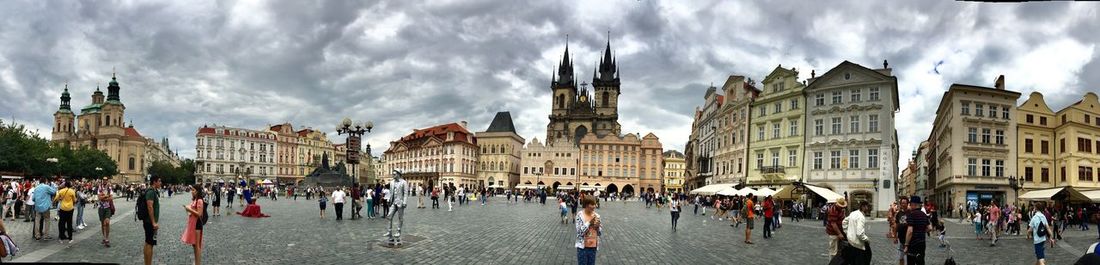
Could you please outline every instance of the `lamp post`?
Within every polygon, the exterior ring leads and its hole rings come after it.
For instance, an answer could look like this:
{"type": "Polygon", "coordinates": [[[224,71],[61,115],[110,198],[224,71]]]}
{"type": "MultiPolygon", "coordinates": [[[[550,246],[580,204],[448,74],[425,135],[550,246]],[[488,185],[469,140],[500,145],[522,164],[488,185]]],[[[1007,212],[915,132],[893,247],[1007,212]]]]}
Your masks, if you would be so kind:
{"type": "MultiPolygon", "coordinates": [[[[352,166],[352,174],[351,175],[353,183],[358,183],[358,172],[359,157],[361,138],[363,134],[371,132],[373,125],[373,121],[361,122],[354,122],[349,118],[346,117],[337,125],[336,132],[340,135],[348,134],[345,143],[346,151],[346,163],[352,166]]],[[[370,158],[370,154],[368,153],[368,159],[370,158]]]]}
{"type": "Polygon", "coordinates": [[[1020,183],[1018,178],[1014,176],[1012,176],[1008,178],[1009,185],[1014,191],[1014,195],[1015,199],[1014,200],[1014,204],[1018,201],[1018,197],[1019,195],[1018,191],[1020,188],[1020,183]]]}

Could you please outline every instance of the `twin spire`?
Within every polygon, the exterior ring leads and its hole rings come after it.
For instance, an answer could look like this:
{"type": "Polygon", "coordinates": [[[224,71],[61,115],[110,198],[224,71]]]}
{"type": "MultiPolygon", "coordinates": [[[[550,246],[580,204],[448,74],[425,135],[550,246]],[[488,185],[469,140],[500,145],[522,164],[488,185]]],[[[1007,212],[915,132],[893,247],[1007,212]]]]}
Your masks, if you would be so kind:
{"type": "MultiPolygon", "coordinates": [[[[604,53],[602,57],[594,68],[593,75],[593,82],[600,81],[607,82],[618,80],[618,70],[616,58],[612,53],[610,45],[610,31],[609,31],[604,53]]],[[[576,89],[577,85],[574,76],[574,72],[573,61],[570,57],[568,36],[567,34],[565,49],[561,60],[557,68],[557,76],[552,78],[553,87],[570,86],[576,89]]]]}

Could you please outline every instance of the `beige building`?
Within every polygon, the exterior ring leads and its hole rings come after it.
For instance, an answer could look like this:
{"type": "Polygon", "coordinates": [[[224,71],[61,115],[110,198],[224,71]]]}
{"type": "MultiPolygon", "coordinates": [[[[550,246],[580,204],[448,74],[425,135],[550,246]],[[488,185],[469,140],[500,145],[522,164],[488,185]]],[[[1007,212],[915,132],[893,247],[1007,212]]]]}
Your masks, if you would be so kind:
{"type": "Polygon", "coordinates": [[[671,193],[674,192],[685,192],[683,186],[685,179],[685,172],[686,166],[683,154],[675,150],[671,150],[663,152],[663,171],[664,175],[662,191],[671,193]]]}
{"type": "MultiPolygon", "coordinates": [[[[640,138],[636,135],[631,133],[621,137],[599,137],[590,133],[580,140],[580,157],[579,170],[582,175],[605,187],[607,192],[611,193],[638,194],[643,191],[648,192],[660,191],[663,165],[662,146],[655,134],[650,133],[640,138]]],[[[584,181],[580,186],[584,186],[584,181]]]]}
{"type": "Polygon", "coordinates": [[[722,88],[724,102],[718,111],[717,122],[718,135],[716,136],[718,143],[717,153],[714,159],[714,176],[711,180],[711,184],[720,183],[738,183],[744,181],[747,174],[747,152],[749,145],[748,137],[750,126],[750,112],[752,103],[759,92],[753,85],[751,80],[741,76],[730,75],[722,88]]]}
{"type": "Polygon", "coordinates": [[[806,103],[803,95],[804,83],[798,81],[798,72],[793,68],[787,69],[779,65],[762,82],[761,92],[752,104],[749,143],[749,166],[746,184],[750,186],[767,186],[776,187],[800,180],[803,174],[803,165],[805,141],[804,135],[805,125],[806,103]]]}
{"type": "Polygon", "coordinates": [[[478,187],[502,191],[506,189],[510,189],[518,185],[520,178],[520,162],[521,154],[525,140],[517,134],[509,112],[498,112],[485,132],[476,132],[477,144],[480,149],[477,160],[478,164],[478,187]]]}
{"type": "Polygon", "coordinates": [[[467,130],[466,121],[459,123],[450,123],[422,129],[416,129],[411,133],[395,141],[391,141],[388,149],[384,152],[383,157],[385,165],[384,174],[381,181],[384,183],[391,179],[391,173],[395,169],[399,170],[405,174],[411,184],[425,187],[446,184],[469,189],[477,187],[476,169],[479,148],[474,135],[467,130]]]}
{"type": "Polygon", "coordinates": [[[1024,119],[1019,122],[1019,173],[1022,179],[1021,191],[1064,186],[1070,186],[1086,190],[1100,188],[1100,134],[1100,104],[1095,93],[1089,92],[1080,100],[1056,112],[1052,112],[1045,102],[1042,94],[1033,91],[1028,100],[1017,108],[1024,119]]]}
{"type": "Polygon", "coordinates": [[[704,105],[696,107],[692,126],[690,139],[685,151],[691,156],[687,158],[688,167],[693,174],[687,177],[687,189],[693,189],[707,185],[719,183],[714,178],[716,171],[715,160],[722,145],[719,127],[722,123],[721,112],[723,106],[726,102],[724,95],[720,94],[716,87],[708,87],[704,95],[704,105]]]}
{"type": "Polygon", "coordinates": [[[1017,127],[1016,102],[1021,93],[1005,90],[1004,77],[1000,76],[996,79],[994,87],[987,87],[958,84],[952,84],[941,100],[938,108],[929,141],[933,147],[935,160],[931,164],[930,180],[935,181],[935,192],[930,200],[939,205],[957,205],[961,203],[974,203],[987,204],[994,200],[999,202],[1014,201],[1015,195],[1009,185],[1009,176],[1017,171],[1017,155],[1016,140],[1017,127]]]}
{"type": "MultiPolygon", "coordinates": [[[[559,138],[556,142],[543,144],[536,138],[528,142],[521,151],[520,174],[520,184],[514,187],[520,189],[533,189],[546,187],[555,190],[560,189],[575,188],[580,181],[580,175],[577,169],[581,151],[567,139],[559,138]]],[[[587,187],[595,188],[594,182],[587,187]]]]}
{"type": "Polygon", "coordinates": [[[277,176],[276,157],[276,133],[264,130],[254,130],[221,126],[209,126],[205,125],[196,131],[196,183],[215,183],[220,181],[228,183],[236,183],[241,178],[257,182],[267,179],[273,179],[277,176]]]}
{"type": "Polygon", "coordinates": [[[173,165],[179,166],[179,157],[163,144],[159,144],[153,139],[142,136],[132,124],[126,125],[124,117],[126,106],[120,101],[120,87],[115,76],[111,77],[106,98],[98,86],[92,96],[92,103],[82,108],[78,116],[71,109],[69,92],[66,84],[61,97],[61,105],[54,115],[55,120],[51,138],[52,142],[67,145],[75,149],[84,146],[103,151],[116,163],[119,174],[111,178],[112,183],[139,183],[144,181],[149,166],[157,159],[162,159],[173,165]]]}
{"type": "Polygon", "coordinates": [[[297,154],[295,166],[297,169],[294,176],[295,178],[304,179],[304,177],[321,165],[323,159],[326,154],[329,160],[330,166],[334,166],[340,160],[336,160],[336,148],[334,144],[328,140],[326,133],[307,127],[296,132],[297,148],[295,152],[297,154]]]}
{"type": "MultiPolygon", "coordinates": [[[[916,182],[916,177],[917,173],[916,168],[916,164],[914,160],[910,160],[907,165],[903,170],[898,178],[897,182],[898,186],[898,191],[902,194],[916,194],[917,183],[916,182]]],[[[916,155],[914,152],[914,158],[916,155]]]]}
{"type": "Polygon", "coordinates": [[[298,138],[292,124],[287,123],[269,126],[268,131],[276,134],[276,174],[280,179],[280,181],[291,181],[295,183],[304,179],[305,175],[309,173],[299,171],[297,154],[298,148],[298,138]]]}

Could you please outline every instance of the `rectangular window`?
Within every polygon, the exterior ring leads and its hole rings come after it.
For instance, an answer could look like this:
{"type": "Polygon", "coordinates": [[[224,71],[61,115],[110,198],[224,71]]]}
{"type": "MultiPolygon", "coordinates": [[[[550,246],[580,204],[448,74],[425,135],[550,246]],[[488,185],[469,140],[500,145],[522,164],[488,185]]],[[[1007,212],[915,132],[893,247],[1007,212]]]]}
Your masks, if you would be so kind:
{"type": "Polygon", "coordinates": [[[982,176],[990,176],[991,170],[991,160],[989,159],[982,159],[981,170],[982,176]]]}
{"type": "Polygon", "coordinates": [[[1026,123],[1034,123],[1034,116],[1031,114],[1027,114],[1026,117],[1026,123]]]}
{"type": "Polygon", "coordinates": [[[1002,107],[1002,118],[1008,120],[1010,116],[1010,112],[1009,107],[1002,107]]]}
{"type": "Polygon", "coordinates": [[[781,112],[782,110],[782,106],[781,102],[776,102],[774,106],[773,114],[777,114],[781,112]]]}
{"type": "Polygon", "coordinates": [[[838,91],[834,91],[832,94],[832,104],[841,104],[842,102],[842,92],[838,91]]]}
{"type": "Polygon", "coordinates": [[[1024,143],[1025,147],[1025,153],[1033,153],[1033,140],[1031,139],[1025,139],[1024,143]]]}
{"type": "Polygon", "coordinates": [[[797,150],[789,150],[788,155],[788,167],[795,167],[797,163],[797,150]]]}
{"type": "Polygon", "coordinates": [[[961,108],[961,115],[970,115],[970,103],[968,102],[963,102],[961,108]]]}
{"type": "Polygon", "coordinates": [[[1045,125],[1047,124],[1047,120],[1046,117],[1040,117],[1040,125],[1045,125]]]}
{"type": "Polygon", "coordinates": [[[1092,170],[1094,170],[1090,167],[1079,166],[1078,175],[1078,180],[1085,181],[1091,181],[1092,179],[1092,170]]]}
{"type": "Polygon", "coordinates": [[[1032,182],[1033,180],[1033,173],[1034,175],[1033,168],[1031,167],[1025,167],[1024,172],[1024,181],[1028,182],[1032,182]]]}
{"type": "Polygon", "coordinates": [[[796,97],[796,99],[791,99],[790,102],[791,108],[792,110],[796,110],[799,109],[799,101],[796,97]]]}
{"type": "Polygon", "coordinates": [[[1067,181],[1066,180],[1066,166],[1065,168],[1064,166],[1060,168],[1060,180],[1063,182],[1067,181]]]}
{"type": "Polygon", "coordinates": [[[764,127],[758,127],[758,140],[764,140],[764,136],[765,134],[764,129],[765,131],[764,127]]]}
{"type": "Polygon", "coordinates": [[[879,167],[878,158],[878,149],[868,149],[868,168],[877,168],[879,167]]]}
{"type": "Polygon", "coordinates": [[[777,123],[774,123],[772,127],[773,127],[773,139],[779,138],[780,136],[780,125],[777,121],[777,123]]]}
{"type": "Polygon", "coordinates": [[[1049,168],[1041,168],[1041,175],[1040,173],[1041,178],[1041,182],[1048,183],[1050,182],[1049,172],[1049,168]]]}
{"type": "Polygon", "coordinates": [[[850,116],[850,132],[853,133],[859,133],[860,131],[860,120],[858,115],[852,115],[854,116],[850,116]]]}
{"type": "Polygon", "coordinates": [[[975,128],[968,128],[968,143],[977,143],[977,129],[975,128]]]}
{"type": "Polygon", "coordinates": [[[874,115],[869,115],[869,127],[868,132],[879,132],[879,116],[876,114],[872,114],[874,115]]]}
{"type": "Polygon", "coordinates": [[[779,163],[780,159],[779,151],[773,151],[771,155],[772,155],[771,160],[773,168],[774,167],[777,167],[781,165],[779,163]]]}
{"type": "Polygon", "coordinates": [[[860,151],[858,150],[850,150],[849,153],[849,159],[848,157],[849,162],[849,166],[848,168],[858,169],[860,164],[860,151]]]}
{"type": "Polygon", "coordinates": [[[789,135],[792,136],[798,136],[799,134],[799,127],[798,120],[792,120],[790,121],[789,130],[790,130],[789,135]]]}
{"type": "Polygon", "coordinates": [[[1004,145],[1005,135],[1004,130],[997,130],[995,133],[995,140],[996,144],[1000,145],[1004,145]]]}
{"type": "Polygon", "coordinates": [[[850,93],[850,97],[852,102],[860,102],[861,100],[861,90],[859,89],[852,89],[850,93]]]}
{"type": "Polygon", "coordinates": [[[1059,145],[1060,152],[1064,153],[1066,149],[1065,146],[1065,140],[1064,138],[1059,140],[1059,145]]]}
{"type": "Polygon", "coordinates": [[[763,168],[763,166],[764,154],[760,152],[757,152],[756,162],[757,166],[757,168],[763,168]]]}
{"type": "Polygon", "coordinates": [[[841,168],[841,152],[839,151],[831,151],[830,162],[830,169],[837,169],[841,168]]]}
{"type": "Polygon", "coordinates": [[[991,129],[985,128],[982,129],[981,139],[983,144],[987,144],[990,143],[991,135],[991,129]]]}
{"type": "Polygon", "coordinates": [[[767,110],[766,105],[761,105],[758,112],[758,117],[762,117],[766,115],[767,110]]]}
{"type": "Polygon", "coordinates": [[[815,106],[823,106],[824,104],[824,94],[816,94],[815,97],[815,106]]]}
{"type": "Polygon", "coordinates": [[[875,88],[870,88],[869,100],[874,101],[880,100],[879,99],[879,88],[877,87],[873,87],[875,88]]]}
{"type": "Polygon", "coordinates": [[[995,172],[997,177],[1002,177],[1006,176],[1004,174],[1004,160],[996,160],[995,165],[995,172]]]}
{"type": "Polygon", "coordinates": [[[836,134],[840,134],[842,133],[841,124],[841,118],[839,117],[833,117],[832,120],[831,134],[836,135],[836,134]]]}
{"type": "Polygon", "coordinates": [[[1087,114],[1084,115],[1083,123],[1088,125],[1091,120],[1091,116],[1087,114]]]}
{"type": "Polygon", "coordinates": [[[822,136],[823,134],[823,120],[819,119],[818,119],[814,121],[815,125],[815,136],[822,136]]]}
{"type": "Polygon", "coordinates": [[[982,117],[984,114],[984,105],[982,104],[976,104],[975,107],[975,115],[979,117],[982,117]]]}
{"type": "Polygon", "coordinates": [[[997,118],[997,107],[993,105],[990,105],[989,108],[989,113],[988,113],[990,118],[997,118]]]}
{"type": "Polygon", "coordinates": [[[1041,140],[1040,143],[1041,154],[1049,154],[1049,142],[1045,140],[1041,140]]]}
{"type": "Polygon", "coordinates": [[[968,161],[967,168],[968,176],[977,176],[976,167],[977,159],[973,158],[969,158],[968,161]]]}
{"type": "Polygon", "coordinates": [[[823,153],[821,152],[814,152],[813,165],[814,169],[820,170],[821,168],[822,170],[822,159],[823,153]]]}

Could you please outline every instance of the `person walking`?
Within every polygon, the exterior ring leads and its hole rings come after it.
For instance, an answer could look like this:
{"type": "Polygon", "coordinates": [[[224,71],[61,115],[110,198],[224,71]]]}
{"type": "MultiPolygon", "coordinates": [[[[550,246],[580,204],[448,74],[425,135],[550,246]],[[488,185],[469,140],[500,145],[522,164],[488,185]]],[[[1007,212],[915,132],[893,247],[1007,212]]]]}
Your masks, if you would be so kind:
{"type": "Polygon", "coordinates": [[[235,189],[237,188],[229,186],[231,187],[227,187],[225,194],[227,205],[226,203],[226,208],[228,209],[232,209],[233,201],[236,193],[235,189]]]}
{"type": "Polygon", "coordinates": [[[70,182],[62,183],[62,189],[57,192],[52,201],[54,203],[58,203],[59,212],[58,213],[59,217],[58,226],[58,238],[61,243],[72,243],[73,225],[73,214],[75,209],[76,195],[75,190],[70,187],[71,183],[70,182]]]}
{"type": "Polygon", "coordinates": [[[151,176],[151,185],[139,198],[139,204],[145,207],[138,207],[139,210],[136,214],[142,222],[144,233],[144,239],[143,256],[145,265],[152,265],[153,251],[154,246],[157,244],[156,235],[159,229],[159,211],[160,207],[159,202],[159,190],[162,184],[162,179],[158,176],[151,176]]]}
{"type": "Polygon", "coordinates": [[[892,230],[887,233],[893,233],[892,241],[896,246],[896,259],[899,265],[905,265],[906,261],[906,256],[904,250],[904,243],[907,239],[906,236],[908,229],[908,224],[906,220],[908,213],[908,197],[901,196],[894,207],[896,208],[892,213],[893,225],[891,226],[892,230]]]}
{"type": "Polygon", "coordinates": [[[222,188],[219,184],[214,184],[211,191],[212,195],[212,201],[211,205],[213,212],[212,216],[220,216],[220,210],[222,194],[222,188]]]}
{"type": "Polygon", "coordinates": [[[1033,208],[1031,217],[1027,231],[1028,237],[1032,239],[1034,247],[1034,253],[1037,259],[1034,264],[1039,265],[1045,265],[1045,246],[1048,241],[1052,248],[1057,240],[1050,236],[1053,230],[1050,225],[1044,212],[1046,210],[1046,206],[1045,202],[1036,202],[1033,208]]]}
{"type": "Polygon", "coordinates": [[[324,219],[325,212],[328,199],[324,192],[320,190],[317,190],[320,213],[320,219],[324,219]]]}
{"type": "Polygon", "coordinates": [[[438,203],[439,197],[439,192],[437,187],[432,187],[431,190],[431,197],[432,203],[431,208],[434,209],[439,209],[439,201],[438,203]]]}
{"type": "Polygon", "coordinates": [[[114,213],[113,195],[110,187],[105,180],[99,185],[96,206],[99,219],[101,223],[101,231],[103,238],[101,242],[104,247],[110,247],[110,219],[114,213]]]}
{"type": "Polygon", "coordinates": [[[774,227],[774,212],[775,208],[774,203],[771,196],[767,196],[764,201],[763,205],[764,223],[763,236],[766,240],[772,237],[772,231],[774,227]]]}
{"type": "Polygon", "coordinates": [[[35,217],[35,224],[37,225],[36,236],[37,239],[53,239],[49,236],[50,210],[54,198],[57,192],[55,188],[48,184],[48,182],[44,180],[37,185],[33,190],[34,194],[33,196],[35,217]]]}
{"type": "Polygon", "coordinates": [[[346,194],[341,187],[333,191],[331,195],[336,215],[336,220],[342,220],[343,208],[346,198],[346,194]]]}
{"type": "Polygon", "coordinates": [[[870,205],[867,201],[862,201],[859,206],[859,210],[851,212],[848,217],[844,219],[843,224],[847,241],[851,247],[844,256],[845,261],[849,264],[858,265],[867,265],[871,264],[870,239],[866,232],[866,220],[865,215],[870,212],[870,205]]]}
{"type": "Polygon", "coordinates": [[[829,238],[828,252],[829,256],[836,256],[839,252],[839,242],[844,239],[845,236],[841,226],[841,223],[846,215],[847,202],[845,198],[837,198],[835,204],[834,202],[827,212],[826,217],[827,221],[826,232],[829,238]]]}
{"type": "Polygon", "coordinates": [[[195,184],[192,188],[191,192],[192,196],[192,201],[190,205],[182,206],[188,214],[188,220],[181,237],[181,241],[185,244],[192,245],[194,253],[194,265],[202,265],[202,256],[203,226],[207,217],[204,216],[206,211],[204,199],[205,193],[200,184],[195,184]]]}
{"type": "Polygon", "coordinates": [[[83,217],[84,209],[88,201],[87,188],[77,184],[75,212],[76,210],[76,221],[73,223],[76,225],[76,229],[83,230],[86,226],[83,217]]]}
{"type": "Polygon", "coordinates": [[[906,254],[907,264],[912,265],[921,265],[925,264],[926,237],[931,227],[928,215],[921,210],[921,197],[917,196],[911,196],[909,200],[909,211],[906,217],[907,226],[906,241],[904,245],[904,249],[906,254]]]}
{"type": "Polygon", "coordinates": [[[568,212],[568,207],[566,202],[566,198],[563,196],[559,196],[559,200],[558,204],[560,215],[560,222],[565,225],[568,212]]]}
{"type": "Polygon", "coordinates": [[[350,219],[355,220],[362,217],[359,214],[361,208],[361,204],[360,189],[358,184],[354,184],[351,190],[351,200],[352,202],[350,219]]]}
{"type": "Polygon", "coordinates": [[[669,211],[671,215],[671,219],[672,231],[676,231],[677,226],[677,222],[680,217],[680,201],[678,197],[671,197],[669,204],[669,211]]]}
{"type": "Polygon", "coordinates": [[[998,239],[998,235],[1001,229],[999,224],[1001,220],[1002,212],[998,206],[996,201],[992,201],[989,212],[989,217],[991,229],[990,230],[991,239],[990,246],[992,247],[996,245],[998,239]]]}
{"type": "Polygon", "coordinates": [[[602,227],[600,215],[595,212],[596,204],[596,198],[592,196],[584,196],[581,201],[583,209],[577,216],[575,221],[576,227],[575,247],[577,248],[577,257],[579,265],[595,265],[597,251],[599,243],[599,238],[602,234],[602,227]]]}
{"type": "MultiPolygon", "coordinates": [[[[745,232],[745,239],[743,242],[747,244],[754,244],[751,240],[751,231],[754,227],[755,212],[753,211],[755,204],[752,199],[754,196],[751,192],[745,199],[744,208],[740,210],[745,216],[745,225],[746,223],[745,232]]],[[[705,212],[705,206],[704,209],[705,212]]]]}

